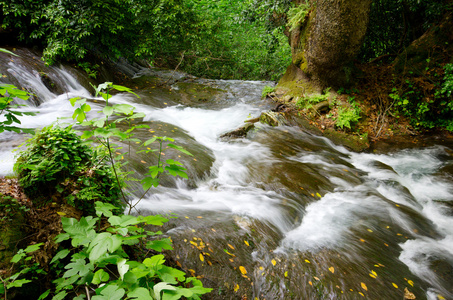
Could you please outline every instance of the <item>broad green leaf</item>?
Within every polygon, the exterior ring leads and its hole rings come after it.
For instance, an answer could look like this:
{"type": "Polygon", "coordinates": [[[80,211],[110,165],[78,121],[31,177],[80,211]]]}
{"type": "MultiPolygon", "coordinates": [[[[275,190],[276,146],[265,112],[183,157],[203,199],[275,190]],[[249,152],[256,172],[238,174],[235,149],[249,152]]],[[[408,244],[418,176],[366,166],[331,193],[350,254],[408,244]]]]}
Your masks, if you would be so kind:
{"type": "Polygon", "coordinates": [[[140,287],[138,288],[137,288],[131,292],[128,293],[127,296],[132,299],[143,300],[152,300],[154,299],[150,294],[149,290],[145,289],[147,288],[140,287]]]}
{"type": "Polygon", "coordinates": [[[91,131],[84,131],[82,135],[81,136],[82,139],[87,139],[93,136],[93,132],[91,131]]]}
{"type": "Polygon", "coordinates": [[[66,257],[70,252],[68,249],[64,249],[60,251],[53,257],[53,258],[50,263],[52,264],[53,263],[61,259],[66,257]]]}
{"type": "Polygon", "coordinates": [[[163,239],[151,241],[148,241],[146,245],[146,248],[155,250],[156,251],[161,252],[164,250],[173,250],[172,243],[170,238],[165,238],[163,239]]]}
{"type": "Polygon", "coordinates": [[[81,107],[81,109],[85,112],[91,111],[91,106],[87,104],[82,104],[81,107]]]}
{"type": "Polygon", "coordinates": [[[126,259],[121,259],[117,262],[117,266],[118,272],[120,276],[121,280],[123,280],[124,276],[129,269],[129,265],[127,263],[126,265],[127,261],[126,259]]]}
{"type": "Polygon", "coordinates": [[[125,273],[123,279],[123,281],[127,284],[131,285],[131,286],[137,283],[138,278],[137,277],[134,273],[129,271],[130,272],[125,273]]]}
{"type": "Polygon", "coordinates": [[[103,108],[103,113],[107,116],[108,116],[112,115],[114,110],[112,106],[107,106],[103,108]]]}
{"type": "Polygon", "coordinates": [[[97,285],[103,282],[107,282],[108,281],[110,277],[109,274],[102,269],[101,269],[96,272],[95,273],[94,275],[91,283],[97,285]]]}
{"type": "Polygon", "coordinates": [[[113,106],[113,108],[115,112],[124,113],[122,114],[128,115],[132,114],[134,109],[135,109],[134,106],[127,104],[117,104],[113,106]]]}
{"type": "Polygon", "coordinates": [[[41,293],[40,297],[36,300],[42,300],[46,298],[48,298],[46,297],[50,294],[50,290],[45,291],[42,295],[41,293]]]}
{"type": "Polygon", "coordinates": [[[185,273],[182,271],[178,270],[174,268],[163,265],[158,271],[159,277],[163,280],[161,281],[167,282],[173,284],[178,284],[178,282],[181,282],[185,280],[185,273]]]}
{"type": "Polygon", "coordinates": [[[7,289],[9,289],[15,287],[23,287],[21,286],[27,283],[31,282],[31,280],[23,279],[19,279],[21,280],[17,280],[12,282],[7,285],[7,289]]]}
{"type": "Polygon", "coordinates": [[[141,181],[142,187],[145,191],[154,186],[155,187],[157,187],[159,184],[159,179],[157,178],[146,177],[141,181]]]}
{"type": "Polygon", "coordinates": [[[109,203],[99,202],[101,201],[96,201],[95,204],[96,215],[99,217],[100,217],[103,215],[107,217],[112,217],[113,215],[112,210],[117,209],[117,207],[109,203]]]}
{"type": "Polygon", "coordinates": [[[96,262],[104,255],[108,252],[112,253],[118,249],[121,246],[122,240],[119,236],[111,234],[107,232],[103,232],[98,234],[95,238],[90,244],[88,248],[90,262],[96,262]]]}
{"type": "Polygon", "coordinates": [[[153,289],[157,300],[161,300],[162,299],[160,293],[164,290],[176,290],[176,287],[172,286],[165,282],[159,282],[158,284],[154,285],[153,289]]]}
{"type": "Polygon", "coordinates": [[[119,216],[113,216],[108,219],[109,223],[113,226],[128,227],[126,226],[135,225],[141,223],[141,222],[137,217],[130,215],[123,215],[119,216]]]}
{"type": "Polygon", "coordinates": [[[167,146],[177,150],[190,156],[193,156],[190,152],[184,149],[183,147],[179,146],[169,143],[167,146]]]}
{"type": "Polygon", "coordinates": [[[142,217],[141,218],[142,222],[144,222],[148,225],[162,226],[164,223],[168,222],[168,219],[159,215],[148,215],[150,216],[142,217]]]}
{"type": "Polygon", "coordinates": [[[146,258],[143,262],[144,265],[151,269],[155,269],[159,266],[163,265],[165,261],[164,256],[160,254],[159,255],[155,255],[150,258],[146,258]]]}
{"type": "Polygon", "coordinates": [[[67,294],[67,292],[66,291],[62,291],[60,292],[53,297],[52,300],[60,300],[65,299],[65,298],[67,294]]]}
{"type": "Polygon", "coordinates": [[[78,100],[83,99],[80,97],[72,97],[74,98],[70,98],[69,100],[72,106],[74,107],[75,105],[78,100]]]}
{"type": "Polygon", "coordinates": [[[96,295],[91,298],[93,300],[120,300],[125,294],[125,290],[121,288],[114,284],[110,284],[102,289],[100,292],[100,295],[96,295]]]}
{"type": "Polygon", "coordinates": [[[81,258],[77,259],[73,262],[65,266],[65,269],[69,269],[63,275],[64,278],[68,278],[73,276],[77,274],[81,277],[85,276],[86,275],[95,268],[94,267],[91,263],[87,264],[85,259],[81,258]]]}

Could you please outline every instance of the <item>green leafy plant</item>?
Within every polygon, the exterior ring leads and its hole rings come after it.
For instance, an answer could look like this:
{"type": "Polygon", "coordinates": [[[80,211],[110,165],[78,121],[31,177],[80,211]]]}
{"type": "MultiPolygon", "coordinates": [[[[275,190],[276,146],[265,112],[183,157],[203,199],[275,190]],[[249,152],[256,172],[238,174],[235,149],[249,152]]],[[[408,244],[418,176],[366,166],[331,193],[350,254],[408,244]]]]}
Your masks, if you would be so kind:
{"type": "Polygon", "coordinates": [[[13,123],[22,124],[18,118],[19,117],[25,115],[32,116],[36,114],[32,112],[22,112],[15,110],[21,105],[11,103],[16,99],[28,100],[30,96],[26,91],[19,90],[18,88],[13,85],[9,84],[0,84],[0,114],[7,119],[0,122],[0,133],[6,131],[13,131],[18,133],[22,132],[27,133],[31,133],[34,131],[32,129],[22,128],[12,125],[13,123]]]}
{"type": "Polygon", "coordinates": [[[58,127],[46,127],[32,137],[27,143],[27,148],[20,153],[14,168],[18,175],[20,183],[27,195],[31,196],[36,205],[43,205],[51,202],[51,196],[56,192],[70,204],[88,214],[94,213],[94,201],[98,200],[112,203],[117,206],[123,206],[119,200],[120,186],[113,175],[113,169],[106,162],[106,153],[100,150],[94,151],[84,143],[71,127],[62,128],[58,127]]]}
{"type": "MultiPolygon", "coordinates": [[[[64,232],[56,237],[56,243],[70,242],[71,247],[60,250],[50,262],[55,265],[61,264],[65,267],[60,271],[59,278],[55,280],[55,296],[51,299],[62,299],[69,295],[73,295],[73,299],[91,299],[95,300],[138,299],[178,299],[182,297],[186,299],[199,299],[202,295],[212,290],[208,288],[204,288],[199,280],[193,277],[186,277],[184,272],[165,265],[164,256],[160,254],[149,256],[139,261],[130,259],[128,254],[130,247],[137,246],[159,252],[172,249],[170,238],[156,239],[149,239],[162,233],[146,231],[144,226],[160,226],[169,220],[161,216],[136,216],[126,215],[116,216],[112,213],[113,205],[96,202],[96,213],[98,217],[83,217],[79,220],[71,218],[62,218],[64,232]],[[101,221],[102,216],[107,219],[107,226],[103,231],[96,230],[101,221]]],[[[48,296],[50,290],[43,295],[48,296]]]]}
{"type": "Polygon", "coordinates": [[[16,217],[16,214],[19,213],[27,212],[29,209],[25,206],[20,204],[17,200],[10,196],[4,195],[0,193],[0,225],[4,225],[2,224],[13,221],[13,218],[16,217]]]}
{"type": "Polygon", "coordinates": [[[335,124],[338,128],[344,129],[344,127],[351,129],[354,123],[358,122],[360,119],[361,110],[356,101],[354,101],[354,97],[350,97],[349,99],[350,107],[340,107],[338,110],[338,115],[335,124]]]}
{"type": "Polygon", "coordinates": [[[15,269],[17,264],[19,265],[19,271],[4,279],[0,274],[0,295],[3,295],[4,299],[8,299],[8,290],[16,288],[21,288],[25,284],[29,283],[38,278],[37,276],[42,276],[42,274],[46,274],[46,272],[40,268],[38,263],[33,263],[32,261],[33,257],[30,254],[40,249],[43,244],[41,243],[28,246],[24,249],[20,249],[13,257],[11,260],[12,265],[11,270],[15,269]]]}
{"type": "Polygon", "coordinates": [[[290,31],[292,31],[302,24],[309,11],[310,7],[310,3],[300,3],[299,5],[292,8],[288,11],[288,21],[287,25],[290,29],[290,31]]]}
{"type": "Polygon", "coordinates": [[[263,89],[261,96],[262,98],[266,98],[268,94],[275,92],[275,87],[265,86],[263,89]]]}
{"type": "Polygon", "coordinates": [[[303,98],[299,98],[296,102],[296,107],[300,109],[308,109],[321,102],[329,100],[330,94],[327,89],[326,94],[315,94],[308,96],[310,97],[303,98]]]}

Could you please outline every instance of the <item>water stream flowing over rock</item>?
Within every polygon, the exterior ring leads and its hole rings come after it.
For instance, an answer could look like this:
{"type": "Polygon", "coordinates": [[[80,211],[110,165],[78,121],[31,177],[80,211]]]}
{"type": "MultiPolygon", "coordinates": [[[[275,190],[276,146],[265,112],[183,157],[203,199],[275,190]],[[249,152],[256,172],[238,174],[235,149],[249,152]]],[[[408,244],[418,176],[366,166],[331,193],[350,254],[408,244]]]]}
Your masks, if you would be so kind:
{"type": "MultiPolygon", "coordinates": [[[[242,138],[227,140],[219,137],[244,125],[245,120],[256,117],[274,105],[261,98],[261,89],[271,83],[240,81],[202,80],[170,71],[144,70],[128,83],[141,98],[118,94],[111,99],[112,103],[129,103],[146,114],[144,120],[152,129],[139,131],[139,137],[147,139],[153,135],[164,135],[175,138],[175,142],[195,155],[177,158],[188,168],[189,180],[168,178],[136,206],[141,214],[176,214],[177,218],[172,219],[163,229],[173,239],[175,250],[168,253],[170,259],[190,273],[204,278],[204,285],[215,289],[206,299],[362,299],[403,299],[406,288],[419,299],[453,299],[453,164],[452,148],[442,145],[408,149],[394,149],[387,153],[355,153],[334,144],[328,139],[310,134],[302,128],[286,126],[273,127],[259,123],[242,138]]],[[[60,82],[54,91],[49,90],[33,64],[22,64],[20,58],[3,65],[1,82],[13,82],[33,90],[39,100],[36,106],[26,106],[22,110],[39,111],[38,116],[21,118],[23,127],[39,128],[73,114],[68,98],[77,96],[90,97],[94,110],[99,109],[100,99],[94,99],[69,68],[51,68],[53,82],[60,82]]],[[[25,139],[23,135],[3,132],[0,136],[0,175],[11,174],[14,159],[11,150],[25,139]]],[[[148,161],[149,157],[134,154],[129,159],[138,178],[144,171],[142,161],[148,161]]],[[[139,187],[132,185],[131,195],[140,195],[139,187]]],[[[168,157],[179,155],[166,150],[168,157]]]]}

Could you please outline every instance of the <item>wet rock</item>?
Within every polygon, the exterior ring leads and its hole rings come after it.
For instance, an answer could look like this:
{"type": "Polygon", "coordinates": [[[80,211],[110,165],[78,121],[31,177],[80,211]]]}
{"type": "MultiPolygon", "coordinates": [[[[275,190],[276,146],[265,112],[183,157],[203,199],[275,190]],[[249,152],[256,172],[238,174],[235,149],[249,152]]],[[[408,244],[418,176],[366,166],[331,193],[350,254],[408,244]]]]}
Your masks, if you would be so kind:
{"type": "Polygon", "coordinates": [[[285,117],[281,114],[282,113],[271,111],[267,111],[269,112],[263,112],[260,116],[260,122],[274,127],[276,126],[285,125],[286,123],[285,117]]]}
{"type": "Polygon", "coordinates": [[[239,138],[247,136],[247,134],[251,129],[255,128],[254,124],[249,122],[250,123],[246,123],[246,125],[235,130],[224,134],[219,137],[221,138],[239,138]]]}

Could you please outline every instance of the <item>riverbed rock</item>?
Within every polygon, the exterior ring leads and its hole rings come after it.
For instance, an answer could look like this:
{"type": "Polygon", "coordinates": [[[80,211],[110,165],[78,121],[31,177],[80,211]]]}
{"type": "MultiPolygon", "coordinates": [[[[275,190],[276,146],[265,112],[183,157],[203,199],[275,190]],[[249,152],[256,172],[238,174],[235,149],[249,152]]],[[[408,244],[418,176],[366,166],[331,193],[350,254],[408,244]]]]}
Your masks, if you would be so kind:
{"type": "Polygon", "coordinates": [[[237,138],[246,137],[248,132],[254,128],[255,128],[254,124],[252,123],[246,123],[244,126],[230,132],[224,134],[219,137],[222,138],[237,138]]]}

